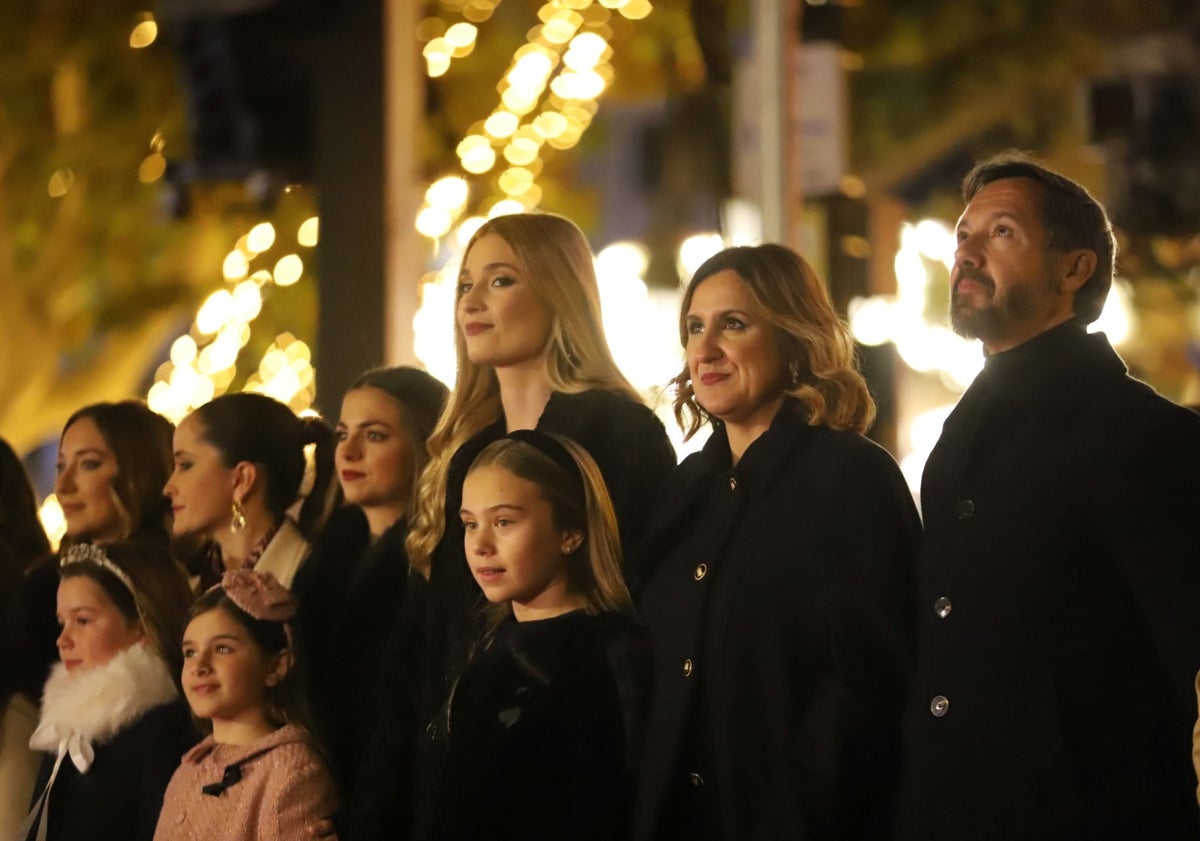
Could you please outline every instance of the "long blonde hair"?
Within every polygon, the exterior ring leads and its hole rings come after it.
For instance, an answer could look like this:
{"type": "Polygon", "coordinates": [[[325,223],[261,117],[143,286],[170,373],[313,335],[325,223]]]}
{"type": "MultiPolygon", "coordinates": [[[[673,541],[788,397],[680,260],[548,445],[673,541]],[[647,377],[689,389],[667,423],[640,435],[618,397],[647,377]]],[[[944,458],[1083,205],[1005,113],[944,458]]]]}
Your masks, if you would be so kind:
{"type": "MultiPolygon", "coordinates": [[[[579,548],[568,560],[568,585],[572,594],[583,598],[586,612],[593,615],[605,611],[633,612],[633,603],[622,574],[622,553],[616,515],[604,481],[595,462],[580,445],[563,436],[534,432],[524,434],[537,441],[538,445],[514,438],[502,438],[487,446],[474,460],[467,474],[485,467],[495,467],[534,484],[551,509],[554,528],[561,531],[579,530],[584,536],[579,548]],[[540,439],[551,439],[563,448],[578,468],[580,476],[574,477],[545,451],[546,445],[540,439]]],[[[511,604],[494,606],[489,623],[489,631],[511,612],[511,604]]]]}
{"type": "MultiPolygon", "coordinates": [[[[688,335],[686,318],[695,290],[706,278],[725,270],[734,270],[752,296],[756,314],[772,326],[792,382],[782,390],[810,424],[864,433],[874,419],[876,408],[865,381],[857,369],[853,339],[844,321],[837,314],[821,277],[798,253],[778,243],[727,248],[707,260],[695,272],[684,294],[680,311],[680,341],[686,349],[688,335]]],[[[710,418],[695,398],[686,360],[682,372],[671,381],[675,391],[674,415],[688,439],[710,418]]]]}
{"type": "MultiPolygon", "coordinates": [[[[575,393],[599,389],[615,392],[640,402],[637,393],[616,366],[604,336],[598,288],[591,249],[579,228],[567,218],[552,214],[530,213],[495,217],[482,225],[468,243],[463,256],[464,261],[477,241],[488,234],[501,237],[513,251],[532,290],[552,313],[551,329],[543,354],[543,371],[550,387],[554,392],[575,393]]],[[[450,459],[465,442],[502,416],[499,385],[494,368],[470,361],[461,332],[455,327],[456,384],[428,442],[430,459],[419,480],[417,509],[405,544],[411,567],[428,577],[433,552],[446,530],[445,509],[450,459]]]]}

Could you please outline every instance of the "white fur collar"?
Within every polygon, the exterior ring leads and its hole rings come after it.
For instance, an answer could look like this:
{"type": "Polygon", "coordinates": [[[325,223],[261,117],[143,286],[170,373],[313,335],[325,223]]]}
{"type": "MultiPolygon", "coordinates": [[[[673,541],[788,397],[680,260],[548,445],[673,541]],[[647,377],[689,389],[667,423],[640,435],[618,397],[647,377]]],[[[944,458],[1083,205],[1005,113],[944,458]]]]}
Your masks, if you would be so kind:
{"type": "Polygon", "coordinates": [[[147,645],[140,642],[119,653],[103,666],[69,674],[61,662],[55,666],[45,686],[39,723],[30,740],[30,748],[53,753],[69,750],[76,765],[80,765],[77,747],[86,742],[82,754],[91,755],[90,746],[104,744],[150,710],[176,699],[178,693],[165,664],[147,645]]]}

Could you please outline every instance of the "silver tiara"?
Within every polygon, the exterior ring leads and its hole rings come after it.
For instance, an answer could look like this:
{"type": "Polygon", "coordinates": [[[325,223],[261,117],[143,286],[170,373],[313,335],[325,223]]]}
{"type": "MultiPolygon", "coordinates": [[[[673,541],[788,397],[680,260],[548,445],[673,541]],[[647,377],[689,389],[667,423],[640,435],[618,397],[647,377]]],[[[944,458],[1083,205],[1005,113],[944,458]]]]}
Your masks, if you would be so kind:
{"type": "Polygon", "coordinates": [[[126,572],[116,565],[106,554],[100,546],[90,543],[77,543],[69,547],[60,559],[60,569],[76,563],[90,563],[100,566],[118,579],[136,599],[136,593],[132,581],[126,572]]]}

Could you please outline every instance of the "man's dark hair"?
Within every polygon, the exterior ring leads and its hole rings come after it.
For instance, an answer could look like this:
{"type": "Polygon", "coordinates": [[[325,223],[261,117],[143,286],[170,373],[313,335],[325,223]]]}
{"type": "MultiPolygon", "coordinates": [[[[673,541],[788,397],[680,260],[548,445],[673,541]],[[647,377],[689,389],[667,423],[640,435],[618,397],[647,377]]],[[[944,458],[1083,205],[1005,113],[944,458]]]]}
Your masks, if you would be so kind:
{"type": "Polygon", "coordinates": [[[978,191],[992,182],[1014,178],[1027,178],[1039,185],[1041,221],[1046,232],[1048,247],[1058,250],[1090,249],[1096,254],[1097,262],[1093,274],[1074,295],[1074,315],[1085,323],[1090,323],[1100,316],[1112,283],[1117,247],[1111,223],[1103,206],[1081,185],[1038,164],[1021,152],[1008,151],[977,164],[962,181],[963,201],[969,203],[978,191]]]}

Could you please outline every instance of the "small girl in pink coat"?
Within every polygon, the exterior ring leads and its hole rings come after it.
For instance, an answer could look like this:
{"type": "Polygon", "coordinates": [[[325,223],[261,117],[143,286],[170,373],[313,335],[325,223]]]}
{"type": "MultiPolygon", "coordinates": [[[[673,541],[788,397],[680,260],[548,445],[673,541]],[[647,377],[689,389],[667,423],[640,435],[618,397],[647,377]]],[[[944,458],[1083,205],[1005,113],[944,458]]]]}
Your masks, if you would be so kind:
{"type": "Polygon", "coordinates": [[[296,678],[287,622],[295,615],[295,598],[269,573],[242,569],[225,573],[221,584],[208,591],[192,606],[183,642],[182,688],[195,717],[211,723],[212,734],[184,756],[167,789],[154,840],[268,841],[307,838],[307,828],[333,815],[337,802],[332,779],[306,731],[295,723],[299,707],[299,682],[296,678]]]}

